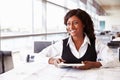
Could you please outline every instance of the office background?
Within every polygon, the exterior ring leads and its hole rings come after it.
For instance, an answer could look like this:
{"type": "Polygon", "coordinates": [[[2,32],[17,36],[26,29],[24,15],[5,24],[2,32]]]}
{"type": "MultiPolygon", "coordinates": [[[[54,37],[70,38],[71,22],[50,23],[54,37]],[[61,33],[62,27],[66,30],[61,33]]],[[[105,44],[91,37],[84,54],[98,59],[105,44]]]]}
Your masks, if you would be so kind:
{"type": "Polygon", "coordinates": [[[99,4],[98,2],[102,0],[0,0],[0,49],[3,50],[17,51],[26,50],[33,50],[34,41],[46,40],[51,41],[55,40],[54,41],[67,37],[66,28],[63,22],[64,20],[64,16],[68,10],[76,8],[80,8],[88,12],[92,18],[92,19],[94,22],[96,36],[100,39],[104,41],[108,41],[104,43],[110,42],[109,41],[111,40],[111,36],[113,35],[120,30],[118,27],[120,26],[119,20],[120,15],[118,14],[112,14],[112,15],[104,10],[99,4]],[[104,37],[98,34],[104,31],[110,31],[112,32],[104,36],[104,37]],[[103,26],[100,25],[101,21],[105,22],[103,26]]]}

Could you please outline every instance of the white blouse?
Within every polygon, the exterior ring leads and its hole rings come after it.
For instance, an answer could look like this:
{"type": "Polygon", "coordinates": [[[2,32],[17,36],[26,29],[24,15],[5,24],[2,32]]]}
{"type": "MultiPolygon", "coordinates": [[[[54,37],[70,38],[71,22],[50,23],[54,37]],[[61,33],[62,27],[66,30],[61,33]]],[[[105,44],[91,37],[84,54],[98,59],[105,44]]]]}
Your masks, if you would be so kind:
{"type": "MultiPolygon", "coordinates": [[[[114,57],[114,54],[110,48],[109,50],[109,47],[105,45],[97,39],[95,41],[95,47],[97,54],[97,61],[101,62],[103,68],[104,67],[112,67],[119,66],[120,64],[118,58],[117,59],[115,55],[114,57]]],[[[61,58],[63,47],[63,40],[61,40],[57,42],[56,43],[51,45],[44,49],[36,56],[35,57],[35,61],[39,61],[44,63],[48,63],[48,61],[50,57],[61,58]]],[[[76,58],[81,58],[85,53],[87,49],[89,43],[91,46],[90,41],[89,39],[86,35],[83,43],[79,49],[77,52],[77,50],[71,38],[72,37],[69,37],[67,45],[69,44],[71,51],[76,58]]]]}

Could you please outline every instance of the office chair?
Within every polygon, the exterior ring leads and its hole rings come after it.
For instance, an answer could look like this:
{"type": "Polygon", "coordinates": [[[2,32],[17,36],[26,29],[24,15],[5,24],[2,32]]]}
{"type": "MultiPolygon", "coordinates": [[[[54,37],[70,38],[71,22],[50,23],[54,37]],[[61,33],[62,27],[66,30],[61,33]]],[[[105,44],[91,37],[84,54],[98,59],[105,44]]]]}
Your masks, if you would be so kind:
{"type": "Polygon", "coordinates": [[[0,51],[0,74],[5,72],[8,71],[13,68],[13,64],[12,53],[11,51],[0,51]]]}
{"type": "Polygon", "coordinates": [[[118,48],[119,58],[119,63],[120,61],[120,48],[118,48]]]}
{"type": "Polygon", "coordinates": [[[0,50],[0,74],[4,72],[4,68],[3,63],[4,59],[3,61],[3,56],[0,50]]]}
{"type": "Polygon", "coordinates": [[[35,41],[34,44],[34,53],[38,53],[48,46],[52,44],[52,41],[35,41]]]}
{"type": "MultiPolygon", "coordinates": [[[[43,49],[47,47],[53,43],[52,41],[35,41],[34,44],[34,53],[38,53],[42,51],[43,49]]],[[[34,62],[34,57],[36,56],[28,54],[27,57],[26,62],[34,62]]]]}
{"type": "Polygon", "coordinates": [[[106,44],[111,48],[116,48],[120,47],[120,41],[111,41],[106,44]]]}

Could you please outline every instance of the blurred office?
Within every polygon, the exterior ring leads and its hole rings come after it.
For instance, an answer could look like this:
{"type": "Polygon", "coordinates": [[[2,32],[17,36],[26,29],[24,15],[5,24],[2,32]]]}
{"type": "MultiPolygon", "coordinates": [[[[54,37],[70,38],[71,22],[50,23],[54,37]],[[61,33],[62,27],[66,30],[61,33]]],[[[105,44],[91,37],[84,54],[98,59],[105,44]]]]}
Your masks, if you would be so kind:
{"type": "MultiPolygon", "coordinates": [[[[32,53],[34,49],[34,42],[37,41],[56,41],[60,39],[62,39],[68,36],[67,31],[66,33],[66,28],[63,21],[64,21],[64,16],[68,10],[76,8],[80,8],[88,12],[92,18],[93,22],[94,22],[94,26],[96,37],[97,37],[103,41],[106,45],[111,41],[113,36],[115,36],[117,35],[115,34],[120,32],[120,14],[119,16],[120,10],[120,0],[0,0],[0,50],[7,51],[12,51],[14,54],[26,50],[30,51],[32,53]]],[[[25,51],[24,54],[26,54],[25,51]]]]}

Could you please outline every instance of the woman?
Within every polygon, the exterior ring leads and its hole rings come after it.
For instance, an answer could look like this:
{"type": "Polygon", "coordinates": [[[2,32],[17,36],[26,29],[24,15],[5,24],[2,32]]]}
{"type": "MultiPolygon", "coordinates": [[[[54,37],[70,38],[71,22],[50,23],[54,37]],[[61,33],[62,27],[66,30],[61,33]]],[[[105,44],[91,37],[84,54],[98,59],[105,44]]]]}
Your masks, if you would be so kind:
{"type": "Polygon", "coordinates": [[[117,62],[119,61],[115,61],[115,57],[114,57],[112,52],[107,46],[102,44],[101,42],[97,40],[95,36],[94,31],[93,21],[92,21],[90,16],[84,11],[80,9],[72,9],[74,10],[70,10],[65,16],[64,19],[64,23],[67,27],[66,26],[67,32],[68,32],[70,36],[68,38],[64,39],[61,41],[57,42],[54,44],[48,47],[41,52],[39,54],[41,58],[46,58],[46,62],[48,62],[50,64],[58,64],[62,62],[67,63],[80,63],[82,62],[86,65],[78,67],[73,67],[75,68],[83,70],[85,70],[93,68],[107,67],[111,67],[117,65],[117,62]],[[45,57],[46,56],[48,57],[45,57]]]}

